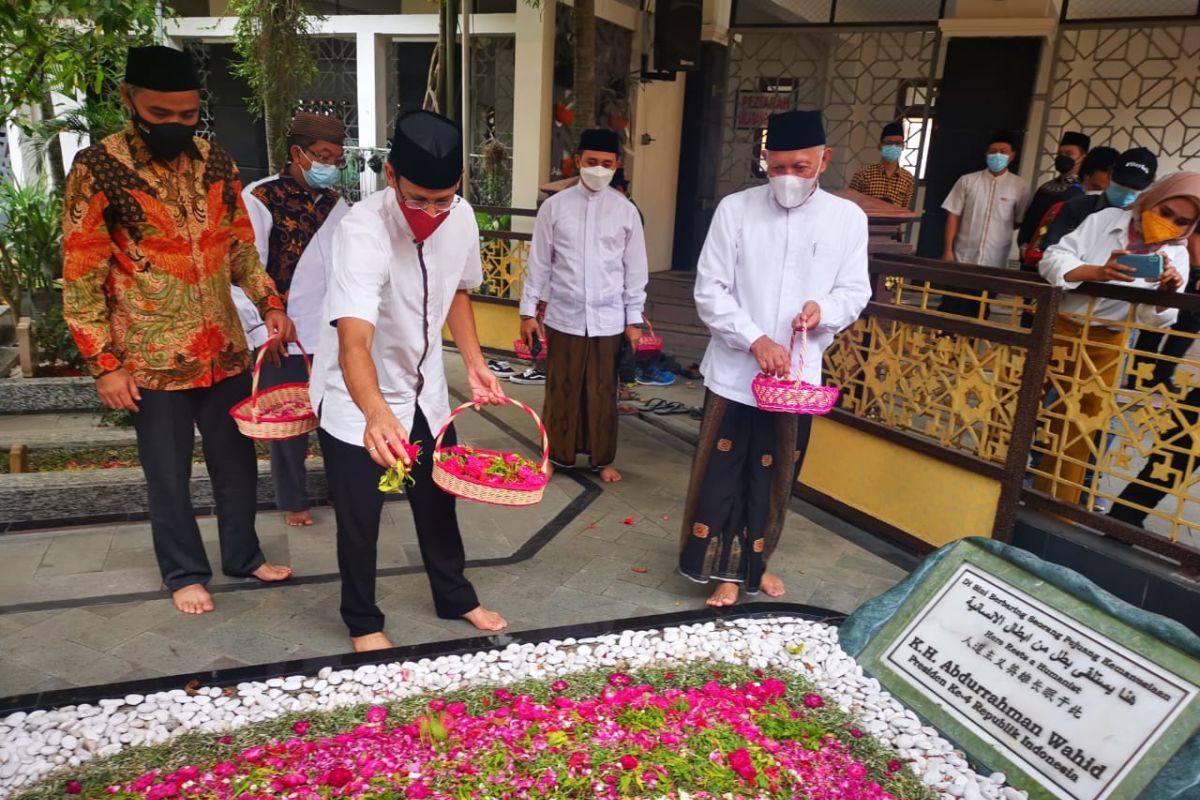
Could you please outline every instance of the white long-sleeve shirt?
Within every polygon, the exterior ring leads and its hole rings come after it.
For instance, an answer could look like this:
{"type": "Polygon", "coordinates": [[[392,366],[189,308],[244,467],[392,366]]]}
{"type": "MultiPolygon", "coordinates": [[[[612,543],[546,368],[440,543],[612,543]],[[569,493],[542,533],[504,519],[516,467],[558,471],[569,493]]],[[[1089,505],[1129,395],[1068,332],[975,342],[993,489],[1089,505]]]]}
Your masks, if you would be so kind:
{"type": "Polygon", "coordinates": [[[941,207],[948,212],[961,216],[960,226],[953,244],[953,253],[957,262],[999,267],[1006,267],[1013,242],[1014,226],[1022,221],[1030,200],[1030,189],[1025,180],[1008,171],[996,176],[987,169],[963,175],[957,180],[941,207]]]}
{"type": "MultiPolygon", "coordinates": [[[[457,291],[479,287],[483,279],[478,242],[480,233],[470,204],[462,202],[423,244],[424,271],[410,228],[400,208],[394,190],[390,188],[355,204],[334,235],[332,272],[328,288],[321,339],[313,365],[310,394],[313,407],[319,411],[321,428],[343,442],[361,446],[366,425],[365,417],[350,395],[339,361],[339,344],[336,321],[344,317],[360,318],[374,326],[371,352],[382,396],[405,429],[411,431],[418,404],[435,436],[451,415],[443,361],[442,330],[457,291]]],[[[432,455],[433,442],[424,442],[425,453],[432,455]]]]}
{"type": "Polygon", "coordinates": [[[539,301],[548,301],[544,324],[561,332],[581,336],[608,336],[622,333],[627,325],[640,325],[645,304],[648,269],[643,227],[636,207],[620,193],[606,189],[594,193],[580,183],[549,198],[538,210],[520,306],[521,316],[535,317],[539,301]]]}
{"type": "Polygon", "coordinates": [[[698,262],[695,295],[697,310],[712,334],[701,369],[707,388],[723,398],[748,405],[756,405],[750,385],[760,369],[749,347],[763,334],[786,348],[792,333],[792,322],[807,300],[815,301],[821,308],[820,326],[809,332],[802,377],[809,383],[820,384],[822,354],[837,332],[853,323],[872,296],[867,266],[868,225],[865,213],[855,204],[818,189],[802,206],[789,210],[778,205],[766,184],[730,195],[719,204],[698,262]]]}
{"type": "MultiPolygon", "coordinates": [[[[1129,229],[1132,218],[1131,211],[1115,208],[1107,208],[1089,215],[1079,227],[1048,248],[1039,264],[1039,272],[1047,282],[1068,290],[1060,300],[1059,313],[1081,317],[1087,314],[1089,303],[1093,303],[1090,318],[1122,322],[1127,319],[1130,303],[1109,298],[1095,298],[1071,292],[1083,282],[1066,280],[1066,274],[1083,265],[1099,266],[1107,263],[1113,251],[1127,249],[1129,242],[1129,229]]],[[[1167,308],[1160,314],[1153,303],[1137,304],[1134,321],[1141,325],[1167,327],[1175,324],[1179,309],[1167,308]]],[[[1165,244],[1157,248],[1185,277],[1188,273],[1189,258],[1186,246],[1165,244]]],[[[1136,279],[1131,283],[1120,281],[1108,281],[1115,285],[1155,289],[1155,283],[1142,279],[1136,279]]],[[[1185,290],[1182,284],[1177,291],[1185,290]]]]}
{"type": "MultiPolygon", "coordinates": [[[[339,222],[350,209],[344,199],[339,199],[314,235],[298,260],[287,295],[286,311],[295,324],[299,341],[310,356],[314,354],[320,340],[326,287],[331,268],[333,235],[339,222]]],[[[260,185],[281,179],[277,174],[249,184],[243,190],[242,195],[255,236],[255,246],[263,263],[268,264],[269,246],[273,222],[272,212],[252,191],[260,185]]],[[[233,286],[232,290],[233,298],[249,343],[256,350],[267,341],[266,327],[257,308],[239,287],[233,286]]],[[[289,353],[300,354],[300,350],[295,343],[289,345],[289,353]]]]}

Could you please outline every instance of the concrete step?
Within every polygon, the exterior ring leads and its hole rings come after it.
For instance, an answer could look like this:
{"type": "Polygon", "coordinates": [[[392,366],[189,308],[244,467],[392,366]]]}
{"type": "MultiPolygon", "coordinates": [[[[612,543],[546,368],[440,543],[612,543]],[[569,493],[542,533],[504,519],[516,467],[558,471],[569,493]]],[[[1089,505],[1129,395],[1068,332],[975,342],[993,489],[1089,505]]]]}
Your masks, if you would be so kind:
{"type": "MultiPolygon", "coordinates": [[[[0,475],[0,534],[77,524],[97,524],[105,522],[144,520],[148,515],[144,473],[140,467],[99,470],[78,470],[0,475]]],[[[215,503],[210,479],[204,464],[194,464],[190,486],[193,506],[198,514],[209,514],[215,503]]],[[[329,502],[323,462],[320,458],[309,458],[306,463],[307,487],[310,504],[319,505],[329,502]]],[[[258,508],[263,509],[273,507],[274,489],[268,460],[258,460],[257,492],[258,508]]]]}
{"type": "Polygon", "coordinates": [[[646,306],[646,314],[657,330],[659,325],[666,324],[688,326],[696,328],[701,332],[706,332],[706,327],[701,320],[693,303],[690,299],[684,300],[661,298],[650,298],[646,306]]]}
{"type": "MultiPolygon", "coordinates": [[[[10,420],[25,421],[25,416],[17,417],[0,417],[0,455],[10,450],[16,444],[24,444],[29,451],[96,449],[106,449],[137,446],[136,433],[132,427],[107,427],[97,425],[89,428],[80,426],[65,426],[60,430],[41,428],[15,429],[6,423],[10,420]]],[[[194,435],[197,445],[202,440],[196,430],[194,435]]]]}
{"type": "Polygon", "coordinates": [[[658,273],[651,276],[647,289],[648,296],[652,299],[683,301],[692,301],[694,289],[694,273],[658,273]]]}

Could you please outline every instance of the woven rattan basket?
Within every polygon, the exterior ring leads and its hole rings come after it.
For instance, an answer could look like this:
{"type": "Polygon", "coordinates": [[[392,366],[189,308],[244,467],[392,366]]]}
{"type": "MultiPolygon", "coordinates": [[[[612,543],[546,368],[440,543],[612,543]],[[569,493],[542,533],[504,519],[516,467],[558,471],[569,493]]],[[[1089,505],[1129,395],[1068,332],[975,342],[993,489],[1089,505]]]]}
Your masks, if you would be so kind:
{"type": "Polygon", "coordinates": [[[837,402],[840,392],[837,387],[815,385],[804,382],[802,376],[807,343],[806,329],[802,327],[799,331],[793,331],[789,347],[789,365],[792,360],[798,333],[801,339],[798,368],[794,376],[783,379],[762,373],[756,376],[752,383],[752,389],[758,408],[769,411],[798,414],[826,415],[837,402]]]}
{"type": "MultiPolygon", "coordinates": [[[[251,395],[234,406],[230,412],[241,432],[247,437],[258,440],[278,440],[294,438],[305,435],[318,427],[319,421],[311,405],[308,382],[281,384],[259,392],[258,388],[263,359],[267,352],[269,340],[259,350],[254,366],[251,395]]],[[[297,341],[303,355],[306,367],[311,378],[311,365],[302,344],[297,341]]]]}
{"type": "MultiPolygon", "coordinates": [[[[466,403],[454,410],[450,418],[440,431],[436,441],[433,456],[432,473],[433,481],[446,492],[464,499],[487,504],[514,507],[535,505],[542,500],[546,484],[527,486],[496,485],[451,472],[444,468],[442,462],[446,455],[442,448],[442,440],[450,425],[458,415],[468,409],[475,407],[473,403],[466,403]]],[[[538,474],[546,477],[549,458],[549,442],[545,427],[538,415],[530,407],[508,397],[508,403],[521,409],[531,416],[536,423],[541,437],[542,451],[538,474]]],[[[501,457],[507,454],[497,451],[472,448],[473,453],[484,458],[501,457]]]]}

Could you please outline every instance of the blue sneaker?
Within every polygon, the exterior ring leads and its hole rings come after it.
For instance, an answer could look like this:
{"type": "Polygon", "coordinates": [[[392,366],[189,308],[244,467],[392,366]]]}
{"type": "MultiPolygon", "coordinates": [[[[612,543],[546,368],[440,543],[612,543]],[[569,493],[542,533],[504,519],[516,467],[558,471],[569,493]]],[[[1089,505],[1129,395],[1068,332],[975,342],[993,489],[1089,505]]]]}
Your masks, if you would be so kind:
{"type": "Polygon", "coordinates": [[[635,375],[636,382],[641,385],[654,386],[667,386],[672,385],[677,378],[673,372],[662,370],[656,367],[650,366],[638,369],[635,375]]]}

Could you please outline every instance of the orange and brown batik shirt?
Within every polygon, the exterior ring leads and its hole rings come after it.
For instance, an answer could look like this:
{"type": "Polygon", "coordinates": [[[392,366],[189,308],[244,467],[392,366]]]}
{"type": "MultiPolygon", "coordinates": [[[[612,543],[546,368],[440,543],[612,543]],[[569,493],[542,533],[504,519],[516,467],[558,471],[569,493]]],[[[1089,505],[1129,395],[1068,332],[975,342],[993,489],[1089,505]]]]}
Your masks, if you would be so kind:
{"type": "Polygon", "coordinates": [[[64,316],[93,377],[124,367],[142,389],[176,390],[210,386],[249,368],[252,357],[230,292],[231,284],[239,285],[263,313],[284,307],[255,250],[253,232],[243,203],[237,169],[229,155],[216,145],[196,138],[194,151],[182,157],[180,170],[154,159],[131,126],[80,152],[69,174],[64,203],[64,316]]]}

